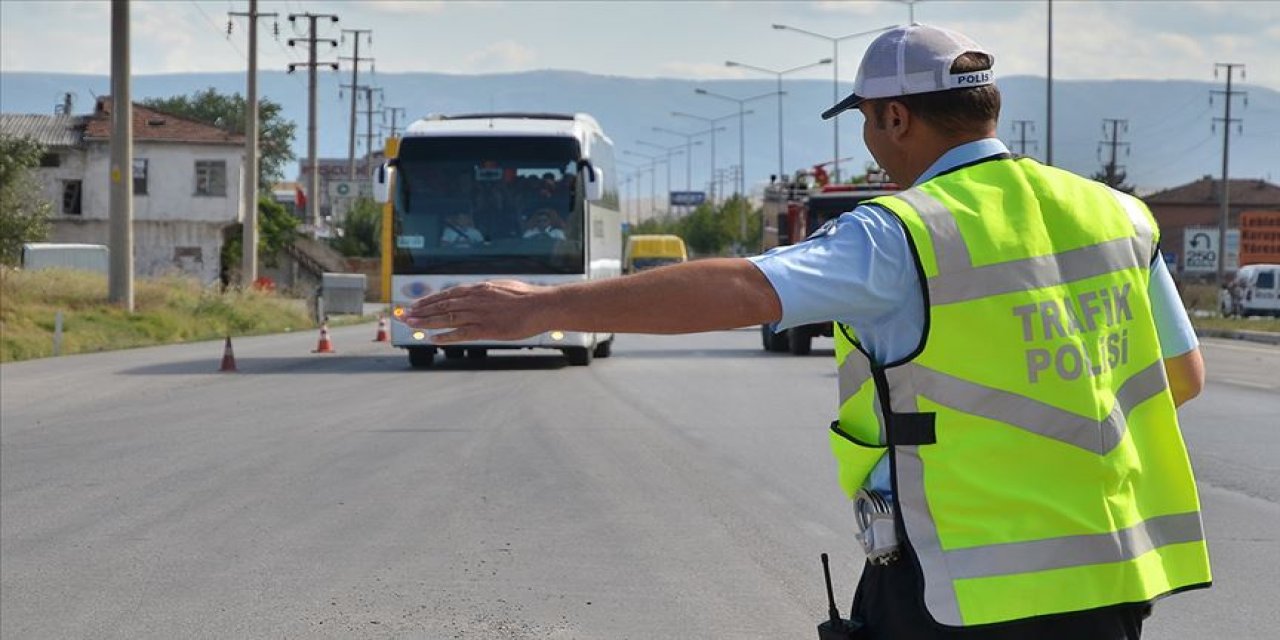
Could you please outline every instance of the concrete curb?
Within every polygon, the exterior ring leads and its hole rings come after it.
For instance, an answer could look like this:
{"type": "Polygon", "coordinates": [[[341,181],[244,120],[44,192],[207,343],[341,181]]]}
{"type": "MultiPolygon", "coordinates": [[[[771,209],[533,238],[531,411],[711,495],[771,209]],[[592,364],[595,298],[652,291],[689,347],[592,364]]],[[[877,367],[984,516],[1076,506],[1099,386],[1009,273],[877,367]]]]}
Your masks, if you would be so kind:
{"type": "Polygon", "coordinates": [[[1280,345],[1280,333],[1271,332],[1240,330],[1214,329],[1196,329],[1197,336],[1240,340],[1273,345],[1280,345]]]}

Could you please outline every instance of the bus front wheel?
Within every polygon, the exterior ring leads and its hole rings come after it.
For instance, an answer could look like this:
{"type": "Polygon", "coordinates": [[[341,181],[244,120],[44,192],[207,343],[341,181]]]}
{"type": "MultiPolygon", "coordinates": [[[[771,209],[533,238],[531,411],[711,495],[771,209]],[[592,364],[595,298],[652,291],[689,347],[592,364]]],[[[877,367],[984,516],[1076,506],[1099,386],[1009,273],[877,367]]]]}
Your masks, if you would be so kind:
{"type": "Polygon", "coordinates": [[[600,342],[598,342],[594,350],[594,357],[599,358],[607,358],[611,356],[613,339],[600,342]]]}
{"type": "Polygon", "coordinates": [[[436,349],[433,347],[408,347],[408,356],[411,367],[417,369],[429,368],[433,365],[436,349]]]}
{"type": "Polygon", "coordinates": [[[562,350],[570,365],[575,366],[587,366],[591,364],[594,355],[591,347],[569,347],[562,350]]]}

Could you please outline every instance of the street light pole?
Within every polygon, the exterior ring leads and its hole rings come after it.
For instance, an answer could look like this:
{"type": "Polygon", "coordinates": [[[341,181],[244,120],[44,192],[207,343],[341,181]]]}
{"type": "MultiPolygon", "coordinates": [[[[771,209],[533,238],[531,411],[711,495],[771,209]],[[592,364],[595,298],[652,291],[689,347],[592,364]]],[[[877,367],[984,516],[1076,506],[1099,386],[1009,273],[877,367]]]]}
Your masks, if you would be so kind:
{"type": "MultiPolygon", "coordinates": [[[[678,117],[683,117],[698,120],[706,123],[711,127],[710,131],[711,135],[710,142],[710,169],[709,180],[714,181],[716,166],[716,132],[723,129],[723,127],[718,127],[717,123],[721,121],[739,116],[739,114],[733,114],[712,118],[677,111],[673,111],[671,115],[678,117]]],[[[711,188],[711,198],[713,205],[715,202],[715,189],[711,188]]]]}
{"type": "Polygon", "coordinates": [[[671,160],[672,156],[686,153],[679,145],[672,147],[667,147],[642,140],[637,140],[637,144],[643,145],[655,148],[660,150],[664,153],[667,166],[666,187],[668,195],[664,209],[668,217],[671,213],[671,208],[670,193],[673,189],[671,182],[671,173],[672,165],[671,160]]]}
{"type": "MultiPolygon", "coordinates": [[[[792,31],[831,42],[833,46],[833,104],[840,101],[839,82],[838,48],[841,41],[863,36],[881,33],[897,27],[892,25],[872,30],[834,37],[782,24],[773,24],[772,28],[776,30],[785,30],[792,31]]],[[[833,169],[835,182],[839,183],[841,179],[839,141],[839,123],[840,115],[831,118],[833,125],[833,155],[834,165],[833,169]]]]}
{"type": "Polygon", "coordinates": [[[696,144],[701,144],[701,141],[694,143],[693,138],[697,136],[724,130],[723,126],[692,133],[686,133],[655,126],[651,129],[656,132],[660,132],[685,138],[686,156],[686,174],[685,191],[691,190],[692,147],[696,144]]]}
{"type": "Polygon", "coordinates": [[[651,172],[651,193],[650,210],[651,214],[656,214],[656,165],[661,158],[657,156],[648,155],[628,150],[623,150],[623,154],[634,156],[648,160],[650,164],[649,169],[651,172]]]}
{"type": "MultiPolygon", "coordinates": [[[[716,99],[737,102],[737,164],[741,173],[737,179],[737,195],[746,198],[746,105],[749,101],[764,99],[778,92],[774,91],[750,97],[737,97],[729,96],[702,88],[695,88],[694,92],[701,96],[716,97],[716,99]]],[[[742,218],[742,234],[746,235],[746,217],[745,214],[742,218]]]]}
{"type": "Polygon", "coordinates": [[[777,81],[778,111],[778,179],[783,180],[785,173],[783,123],[783,97],[782,80],[784,75],[822,65],[833,63],[834,58],[825,58],[816,62],[782,70],[770,69],[733,61],[726,61],[725,66],[730,67],[739,67],[776,76],[777,81]]]}

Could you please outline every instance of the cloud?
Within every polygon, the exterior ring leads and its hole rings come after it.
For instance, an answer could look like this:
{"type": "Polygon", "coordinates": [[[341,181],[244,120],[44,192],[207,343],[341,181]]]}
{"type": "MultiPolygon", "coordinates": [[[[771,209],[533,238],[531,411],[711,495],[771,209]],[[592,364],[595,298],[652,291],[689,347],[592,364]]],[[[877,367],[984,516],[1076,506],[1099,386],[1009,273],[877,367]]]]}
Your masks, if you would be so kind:
{"type": "Polygon", "coordinates": [[[531,49],[513,41],[505,40],[496,43],[479,51],[473,53],[464,58],[463,67],[463,72],[480,73],[509,72],[528,70],[533,67],[537,57],[536,52],[531,49]]]}
{"type": "Polygon", "coordinates": [[[365,0],[360,7],[376,12],[401,15],[426,14],[436,14],[444,11],[447,3],[442,0],[365,0]]]}
{"type": "Polygon", "coordinates": [[[837,13],[857,15],[871,15],[877,13],[880,9],[877,3],[862,1],[857,2],[846,0],[822,0],[817,2],[813,5],[816,10],[826,13],[837,13]]]}

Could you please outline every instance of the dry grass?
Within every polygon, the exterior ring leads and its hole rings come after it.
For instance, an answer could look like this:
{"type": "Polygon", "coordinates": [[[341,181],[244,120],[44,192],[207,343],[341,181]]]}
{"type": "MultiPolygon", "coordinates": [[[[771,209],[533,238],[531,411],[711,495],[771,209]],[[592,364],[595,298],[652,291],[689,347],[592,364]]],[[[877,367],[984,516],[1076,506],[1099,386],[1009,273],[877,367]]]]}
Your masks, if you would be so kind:
{"type": "Polygon", "coordinates": [[[255,291],[221,291],[186,278],[138,279],[135,283],[135,311],[132,315],[107,302],[107,277],[87,272],[57,269],[34,271],[0,269],[0,362],[51,356],[56,312],[64,312],[62,354],[89,352],[212,339],[227,335],[250,335],[313,327],[302,305],[274,294],[255,291]]]}

